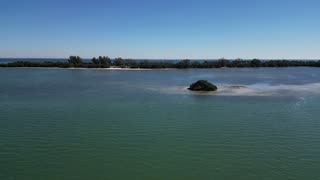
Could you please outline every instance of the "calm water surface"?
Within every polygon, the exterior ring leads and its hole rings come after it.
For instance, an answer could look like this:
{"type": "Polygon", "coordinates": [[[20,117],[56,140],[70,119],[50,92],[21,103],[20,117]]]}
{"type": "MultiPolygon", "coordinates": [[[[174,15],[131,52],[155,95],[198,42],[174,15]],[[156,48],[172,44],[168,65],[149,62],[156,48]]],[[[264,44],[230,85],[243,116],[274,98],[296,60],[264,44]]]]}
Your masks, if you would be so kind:
{"type": "Polygon", "coordinates": [[[0,73],[0,180],[51,180],[124,179],[172,179],[176,180],[223,179],[231,180],[238,179],[249,180],[320,179],[320,68],[279,68],[233,69],[157,70],[117,70],[90,70],[1,68],[0,73]],[[189,92],[184,88],[197,79],[206,79],[222,87],[218,93],[202,94],[189,92]],[[228,85],[244,85],[248,88],[238,89],[222,88],[228,85]]]}

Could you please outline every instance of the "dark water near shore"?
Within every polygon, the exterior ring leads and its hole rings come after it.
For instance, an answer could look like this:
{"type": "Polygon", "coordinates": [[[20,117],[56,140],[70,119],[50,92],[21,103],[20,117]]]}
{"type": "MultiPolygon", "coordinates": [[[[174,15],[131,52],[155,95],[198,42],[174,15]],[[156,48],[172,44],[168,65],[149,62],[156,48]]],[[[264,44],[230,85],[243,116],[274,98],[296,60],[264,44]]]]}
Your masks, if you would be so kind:
{"type": "Polygon", "coordinates": [[[320,72],[318,68],[201,69],[181,70],[106,70],[7,68],[0,68],[0,180],[17,179],[21,180],[82,179],[193,179],[240,179],[247,180],[320,179],[320,72]],[[184,88],[197,79],[206,79],[217,84],[222,90],[216,93],[204,94],[190,93],[184,88]],[[244,85],[248,88],[238,89],[222,88],[228,85],[244,85]]]}

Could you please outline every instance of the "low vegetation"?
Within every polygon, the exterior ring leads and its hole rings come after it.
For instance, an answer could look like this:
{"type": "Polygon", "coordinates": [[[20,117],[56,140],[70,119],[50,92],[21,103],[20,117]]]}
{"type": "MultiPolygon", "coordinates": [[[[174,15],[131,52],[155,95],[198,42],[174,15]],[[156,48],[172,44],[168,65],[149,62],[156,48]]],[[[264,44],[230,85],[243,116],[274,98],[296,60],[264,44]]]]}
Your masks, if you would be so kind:
{"type": "Polygon", "coordinates": [[[198,80],[198,81],[190,85],[190,87],[188,89],[192,91],[216,91],[218,90],[217,86],[216,86],[209,82],[205,80],[198,80]]]}
{"type": "Polygon", "coordinates": [[[43,67],[76,68],[108,68],[112,67],[129,68],[155,69],[172,68],[184,69],[193,68],[221,68],[225,67],[234,68],[245,68],[252,67],[256,68],[261,67],[296,67],[300,66],[315,67],[320,67],[320,61],[290,60],[260,60],[256,59],[250,60],[241,60],[243,59],[229,60],[224,59],[205,61],[207,60],[201,61],[186,60],[176,61],[168,61],[138,60],[126,59],[118,58],[112,59],[106,56],[100,56],[96,59],[95,57],[88,61],[89,60],[84,61],[81,57],[77,56],[70,56],[68,61],[62,62],[42,62],[20,61],[13,62],[0,64],[0,67],[43,67]]]}

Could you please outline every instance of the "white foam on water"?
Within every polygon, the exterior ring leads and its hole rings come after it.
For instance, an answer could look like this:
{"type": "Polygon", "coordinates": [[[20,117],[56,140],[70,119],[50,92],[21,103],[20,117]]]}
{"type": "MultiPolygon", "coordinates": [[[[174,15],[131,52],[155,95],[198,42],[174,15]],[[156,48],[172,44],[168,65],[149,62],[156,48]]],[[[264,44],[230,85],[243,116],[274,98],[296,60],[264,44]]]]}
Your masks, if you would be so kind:
{"type": "Polygon", "coordinates": [[[297,96],[301,97],[308,95],[320,95],[320,83],[314,83],[299,85],[273,85],[262,83],[256,83],[258,84],[246,85],[247,86],[241,85],[222,85],[218,86],[218,92],[192,92],[187,89],[187,87],[180,86],[178,87],[169,87],[163,88],[164,87],[155,88],[157,87],[148,88],[148,90],[157,91],[161,93],[172,94],[189,94],[204,95],[227,96],[297,96]]]}
{"type": "Polygon", "coordinates": [[[258,84],[248,85],[247,88],[235,89],[237,88],[227,89],[221,89],[217,95],[240,96],[285,96],[316,95],[320,95],[320,83],[310,83],[312,84],[294,85],[278,85],[262,84],[258,84]]]}

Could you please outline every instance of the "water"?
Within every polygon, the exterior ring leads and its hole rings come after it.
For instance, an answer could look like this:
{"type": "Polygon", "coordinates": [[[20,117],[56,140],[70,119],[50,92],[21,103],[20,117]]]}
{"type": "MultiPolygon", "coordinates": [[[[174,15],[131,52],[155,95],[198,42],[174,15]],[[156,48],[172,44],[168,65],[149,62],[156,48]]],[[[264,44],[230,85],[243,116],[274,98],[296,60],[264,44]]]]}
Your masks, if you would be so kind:
{"type": "Polygon", "coordinates": [[[266,180],[299,179],[319,179],[320,173],[320,81],[320,72],[318,68],[270,68],[248,69],[205,69],[183,70],[93,70],[2,68],[0,74],[0,180],[20,179],[19,180],[86,179],[173,179],[177,180],[220,179],[266,180]],[[185,87],[199,79],[205,79],[215,83],[220,87],[231,85],[243,85],[247,87],[242,89],[223,89],[216,93],[200,94],[187,91],[185,87]]]}

